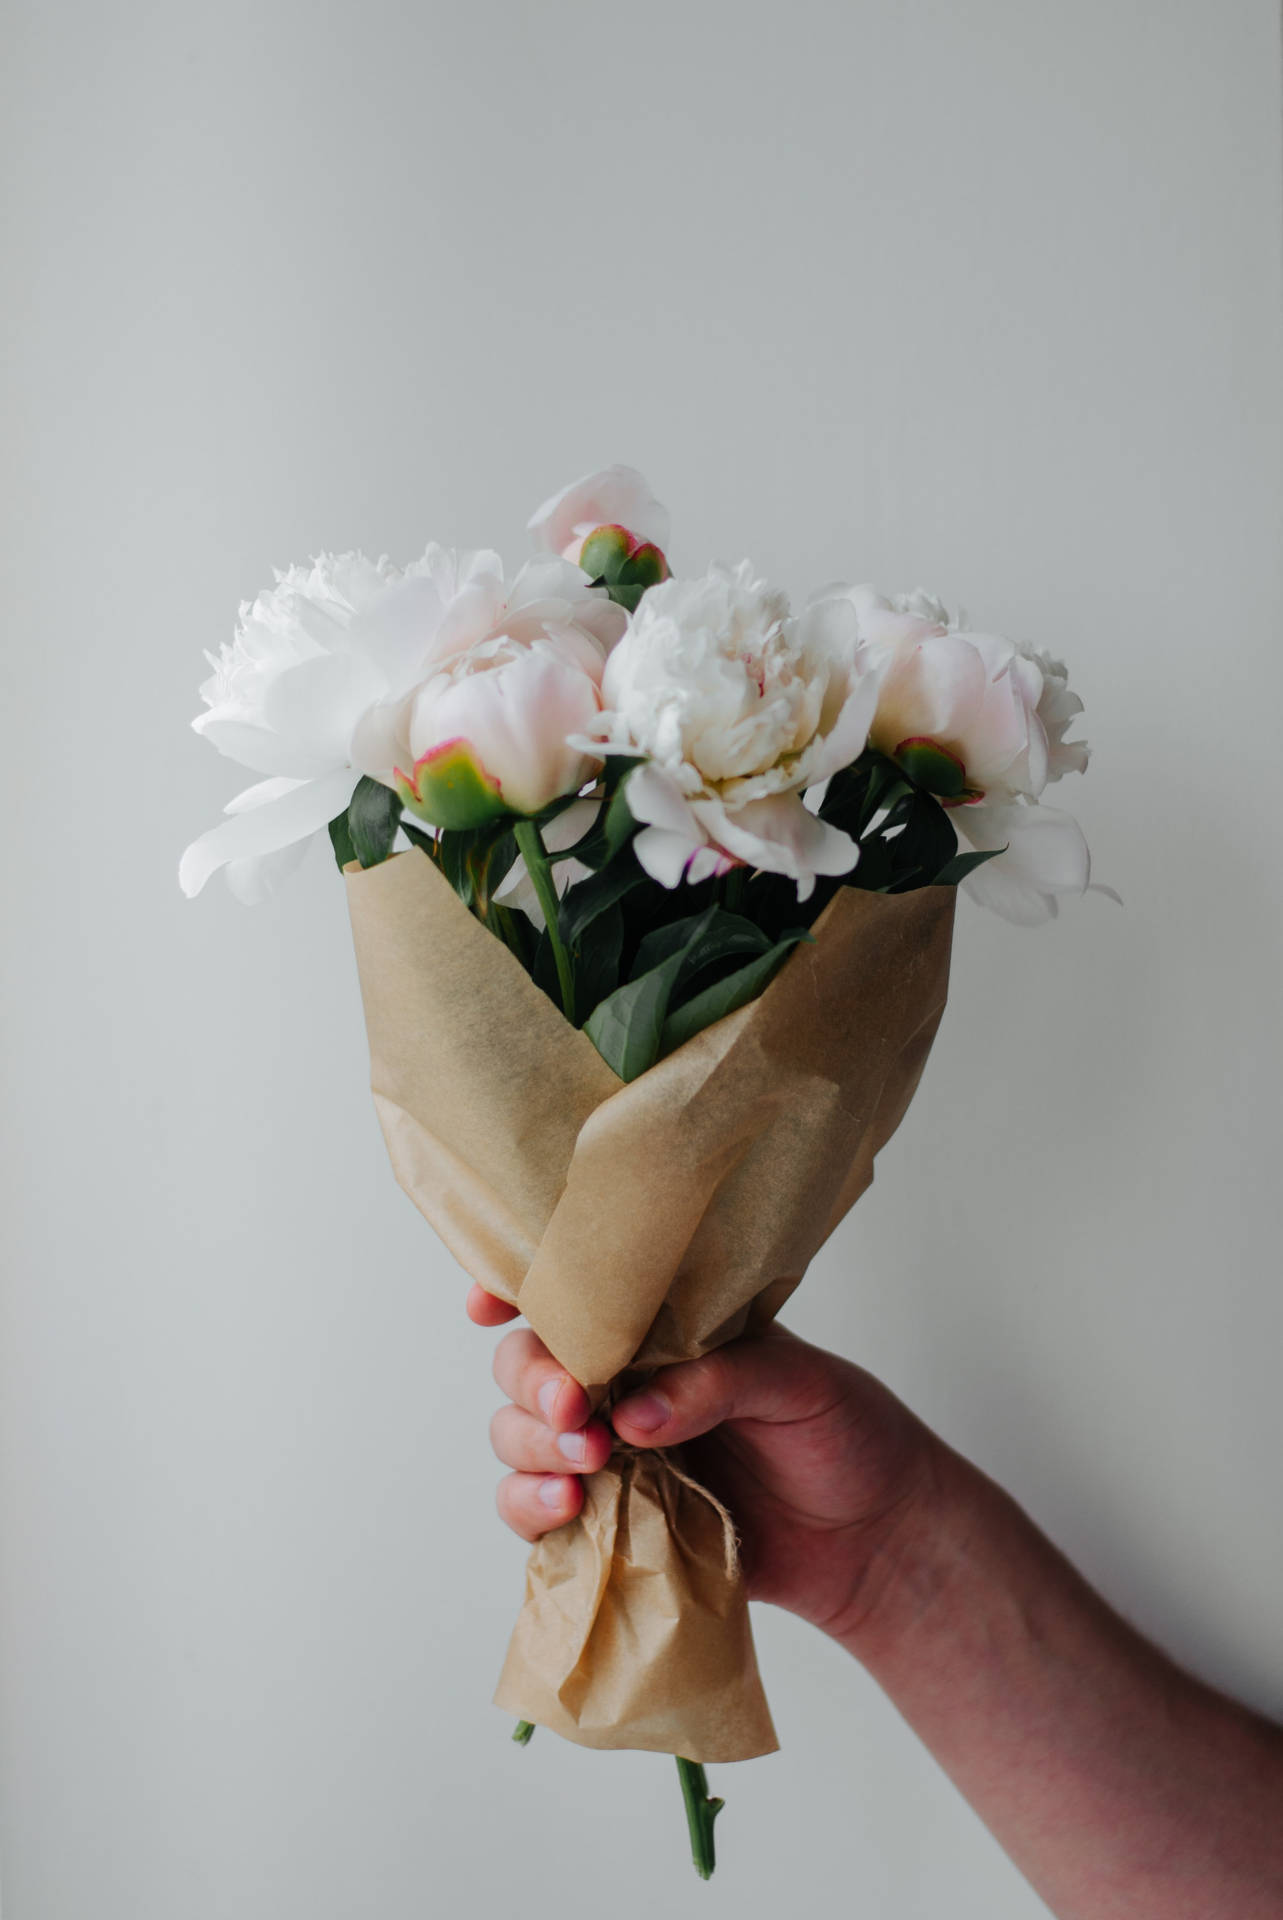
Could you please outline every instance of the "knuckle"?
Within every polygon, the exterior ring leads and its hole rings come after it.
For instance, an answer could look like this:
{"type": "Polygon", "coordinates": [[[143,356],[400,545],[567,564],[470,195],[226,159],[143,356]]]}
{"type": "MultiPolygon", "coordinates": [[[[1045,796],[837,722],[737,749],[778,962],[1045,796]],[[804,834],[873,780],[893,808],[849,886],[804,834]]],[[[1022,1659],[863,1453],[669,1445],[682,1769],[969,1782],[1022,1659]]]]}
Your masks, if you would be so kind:
{"type": "Polygon", "coordinates": [[[496,1506],[500,1517],[509,1528],[529,1544],[538,1536],[531,1528],[527,1517],[523,1512],[519,1496],[519,1475],[511,1474],[501,1480],[496,1490],[496,1506]]]}
{"type": "Polygon", "coordinates": [[[511,1384],[519,1374],[526,1359],[525,1347],[531,1337],[526,1329],[515,1329],[498,1342],[495,1348],[492,1363],[492,1373],[496,1383],[506,1392],[510,1391],[511,1384]]]}
{"type": "Polygon", "coordinates": [[[733,1361],[727,1351],[719,1349],[694,1362],[679,1384],[680,1404],[683,1412],[700,1417],[710,1425],[719,1423],[730,1415],[734,1407],[736,1395],[736,1373],[733,1361]]]}

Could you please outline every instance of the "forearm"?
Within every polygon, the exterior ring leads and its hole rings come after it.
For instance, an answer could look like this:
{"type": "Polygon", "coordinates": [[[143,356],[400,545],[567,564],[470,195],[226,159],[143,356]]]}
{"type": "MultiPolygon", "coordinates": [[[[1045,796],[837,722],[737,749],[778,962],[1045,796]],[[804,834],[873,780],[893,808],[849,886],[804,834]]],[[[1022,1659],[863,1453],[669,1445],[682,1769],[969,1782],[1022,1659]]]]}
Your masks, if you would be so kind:
{"type": "Polygon", "coordinates": [[[1279,1920],[1283,1913],[1283,1733],[1182,1673],[1114,1614],[1004,1493],[943,1447],[937,1454],[934,1493],[873,1559],[843,1643],[870,1671],[1060,1920],[1279,1920]]]}

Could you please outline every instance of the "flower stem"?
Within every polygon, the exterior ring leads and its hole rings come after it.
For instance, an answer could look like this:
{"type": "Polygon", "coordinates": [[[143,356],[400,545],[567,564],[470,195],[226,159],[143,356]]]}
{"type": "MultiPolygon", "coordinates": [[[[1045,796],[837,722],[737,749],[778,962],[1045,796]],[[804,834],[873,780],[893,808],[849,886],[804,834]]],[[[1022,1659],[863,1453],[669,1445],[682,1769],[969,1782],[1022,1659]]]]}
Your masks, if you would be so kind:
{"type": "Polygon", "coordinates": [[[693,1863],[701,1878],[707,1880],[711,1878],[715,1867],[715,1853],[713,1831],[714,1823],[725,1802],[719,1798],[709,1798],[705,1770],[702,1764],[675,1757],[684,1799],[691,1841],[693,1863]]]}
{"type": "Polygon", "coordinates": [[[511,1736],[514,1743],[524,1747],[528,1744],[535,1730],[534,1724],[524,1720],[517,1723],[511,1736]]]}
{"type": "Polygon", "coordinates": [[[525,863],[545,918],[559,982],[563,1011],[572,1025],[575,1019],[573,975],[569,956],[561,939],[558,924],[558,898],[547,855],[538,826],[533,819],[518,819],[513,827],[518,849],[525,863]]]}

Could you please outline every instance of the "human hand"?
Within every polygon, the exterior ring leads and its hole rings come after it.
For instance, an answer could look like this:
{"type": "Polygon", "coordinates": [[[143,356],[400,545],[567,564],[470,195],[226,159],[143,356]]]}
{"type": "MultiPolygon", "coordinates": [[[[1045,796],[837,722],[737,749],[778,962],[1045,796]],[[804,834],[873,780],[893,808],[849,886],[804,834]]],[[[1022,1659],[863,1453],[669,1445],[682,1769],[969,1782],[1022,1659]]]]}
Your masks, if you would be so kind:
{"type": "MultiPolygon", "coordinates": [[[[773,1326],[763,1334],[730,1343],[705,1357],[664,1369],[612,1410],[611,1423],[622,1441],[639,1448],[681,1446],[691,1470],[730,1510],[740,1535],[749,1596],[783,1606],[841,1640],[850,1637],[896,1565],[902,1540],[924,1516],[938,1481],[941,1446],[924,1425],[870,1374],[773,1326]]],[[[494,1377],[514,1404],[500,1409],[490,1427],[493,1450],[512,1471],[498,1487],[498,1508],[504,1520],[528,1541],[570,1521],[582,1506],[582,1476],[605,1465],[612,1443],[610,1426],[590,1416],[587,1396],[528,1328],[507,1334],[494,1353],[494,1377]]],[[[514,1318],[516,1310],[473,1287],[467,1311],[478,1324],[497,1325],[514,1318]]]]}

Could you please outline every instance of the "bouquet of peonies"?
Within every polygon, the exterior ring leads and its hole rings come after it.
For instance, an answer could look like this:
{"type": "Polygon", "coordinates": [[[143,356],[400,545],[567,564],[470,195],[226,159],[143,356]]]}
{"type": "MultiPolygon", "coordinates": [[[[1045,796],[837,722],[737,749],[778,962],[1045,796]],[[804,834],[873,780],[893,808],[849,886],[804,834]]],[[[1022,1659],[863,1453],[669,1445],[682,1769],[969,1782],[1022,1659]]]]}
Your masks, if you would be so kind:
{"type": "MultiPolygon", "coordinates": [[[[700,1355],[775,1316],[827,1236],[862,1192],[915,1090],[945,1003],[956,885],[1012,920],[1034,925],[1089,885],[1089,852],[1074,820],[1041,804],[1047,784],[1086,765],[1087,748],[1064,738],[1081,706],[1057,660],[967,625],[931,597],[830,586],[797,611],[747,565],[672,578],[666,515],[638,473],[618,466],[566,488],[529,522],[540,553],[508,582],[497,554],[429,548],[405,571],[349,553],[290,570],[250,606],[201,691],[208,710],[193,725],[222,751],[263,775],[183,857],[179,879],[190,896],[218,869],[241,900],[266,897],[325,829],[345,877],[369,1035],[375,1101],[397,1179],[474,1280],[513,1304],[599,1407],[659,1366],[700,1355]]],[[[581,1515],[532,1550],[522,1608],[495,1696],[526,1736],[536,1722],[588,1747],[653,1749],[678,1756],[697,1868],[712,1871],[712,1816],[702,1766],[773,1750],[730,1516],[673,1455],[620,1448],[588,1483],[581,1515]]]]}

